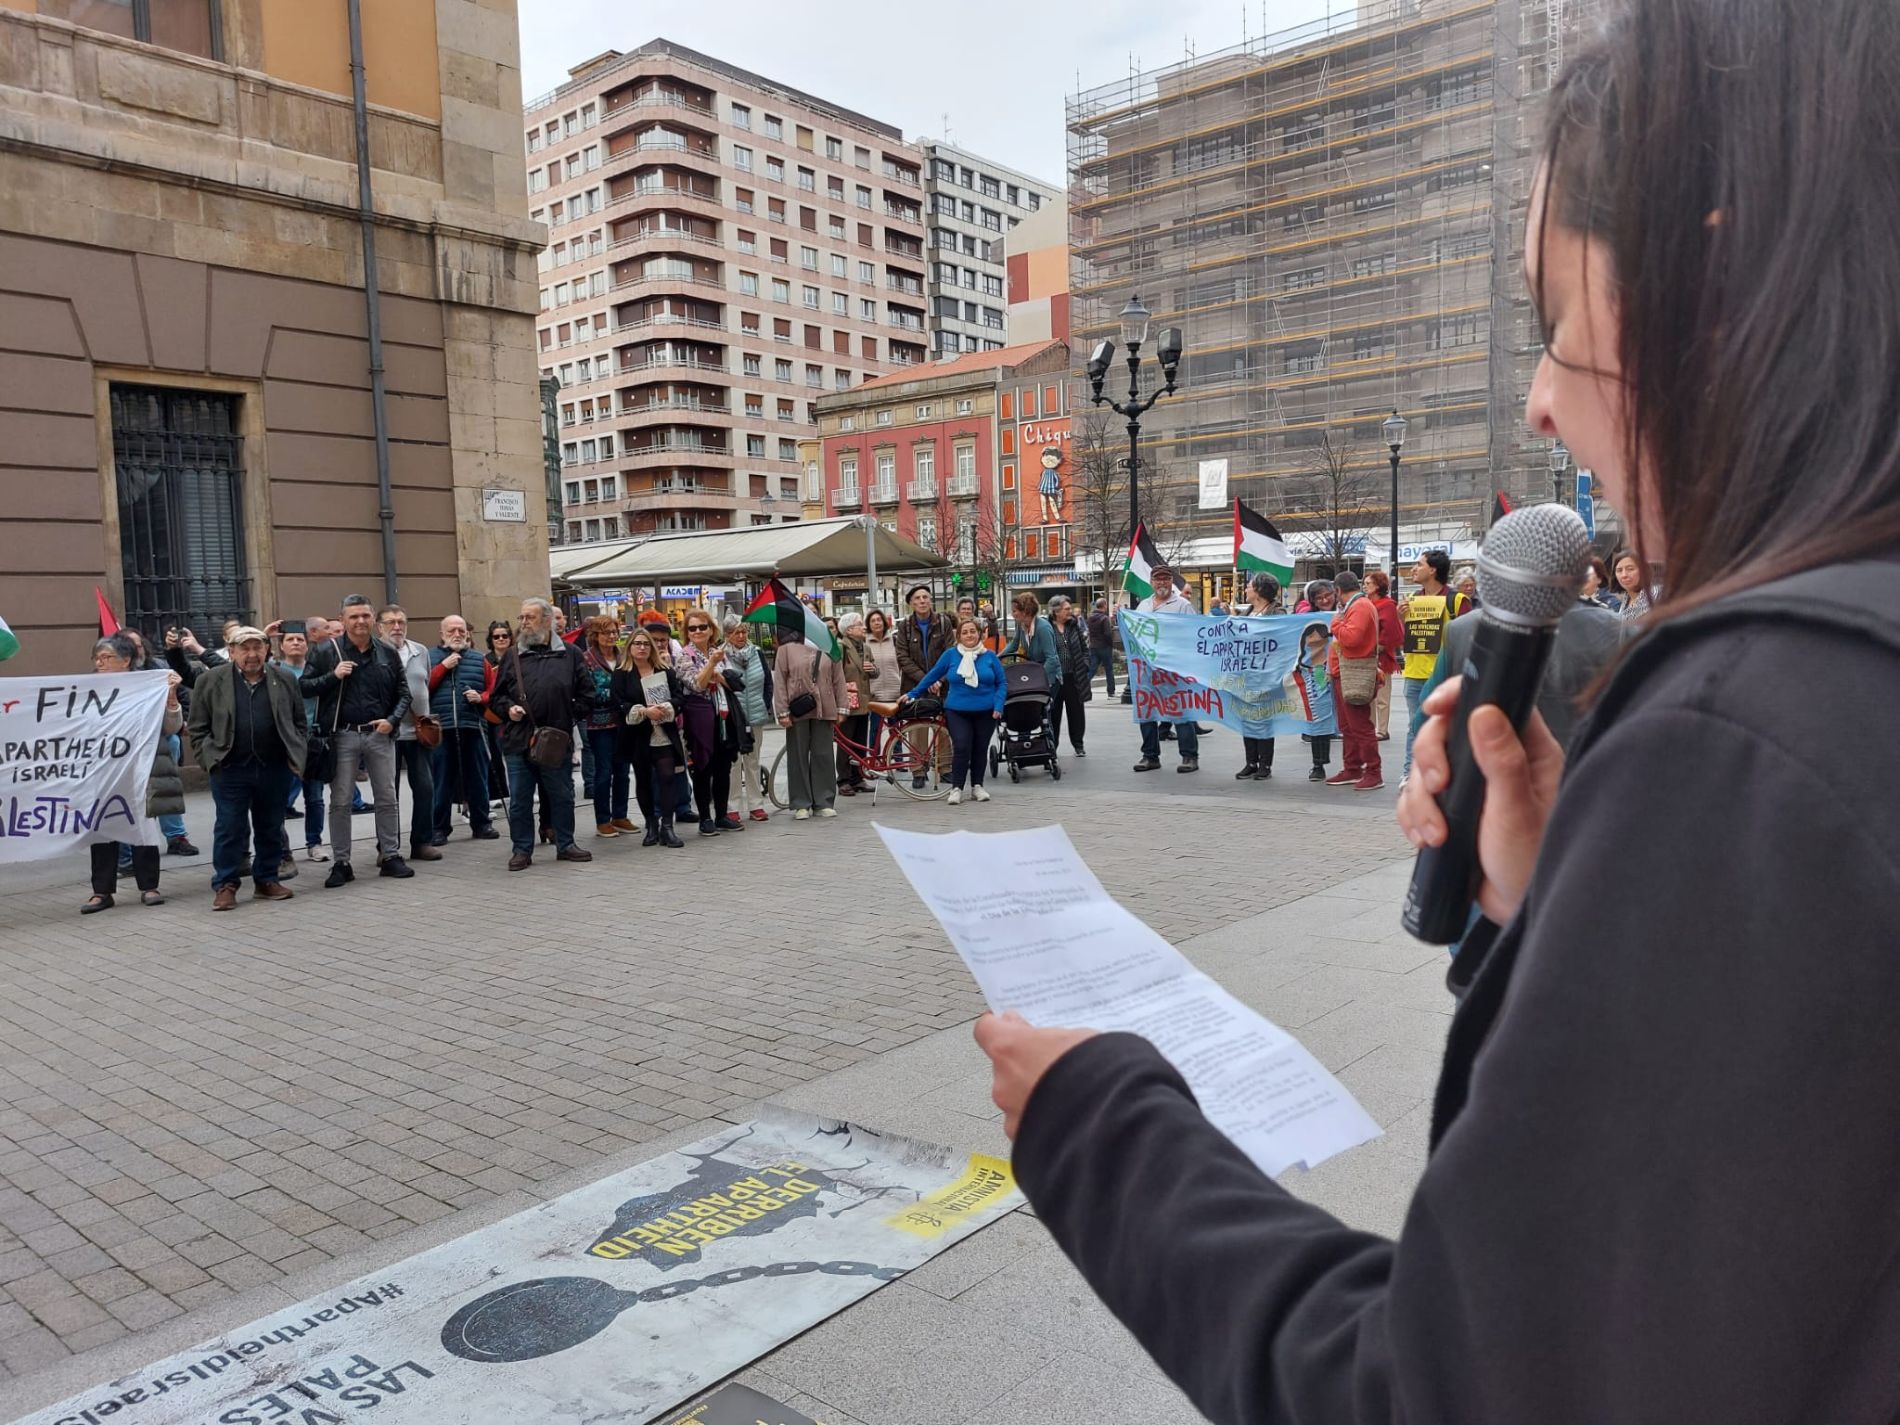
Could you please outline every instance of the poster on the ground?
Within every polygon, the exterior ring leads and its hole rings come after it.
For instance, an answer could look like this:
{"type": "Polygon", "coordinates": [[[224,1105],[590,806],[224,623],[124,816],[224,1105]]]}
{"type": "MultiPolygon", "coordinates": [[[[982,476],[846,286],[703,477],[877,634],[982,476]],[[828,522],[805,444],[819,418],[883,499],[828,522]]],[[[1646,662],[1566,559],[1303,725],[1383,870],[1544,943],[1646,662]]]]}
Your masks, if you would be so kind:
{"type": "Polygon", "coordinates": [[[1255,618],[1123,612],[1118,615],[1128,664],[1134,721],[1213,721],[1255,738],[1336,733],[1335,712],[1326,656],[1329,614],[1255,618]]]}
{"type": "Polygon", "coordinates": [[[118,674],[0,678],[0,865],[54,857],[102,841],[157,845],[161,839],[157,822],[144,814],[152,764],[163,725],[167,691],[167,673],[158,670],[118,674]]]}
{"type": "Polygon", "coordinates": [[[376,1425],[605,1420],[641,1425],[925,1261],[1020,1203],[1008,1164],[832,1122],[777,1110],[337,1288],[27,1417],[21,1425],[251,1425],[280,1420],[320,1425],[366,1417],[376,1425]]]}
{"type": "Polygon", "coordinates": [[[722,1387],[690,1407],[669,1417],[663,1425],[821,1425],[810,1417],[755,1389],[735,1382],[722,1387]]]}

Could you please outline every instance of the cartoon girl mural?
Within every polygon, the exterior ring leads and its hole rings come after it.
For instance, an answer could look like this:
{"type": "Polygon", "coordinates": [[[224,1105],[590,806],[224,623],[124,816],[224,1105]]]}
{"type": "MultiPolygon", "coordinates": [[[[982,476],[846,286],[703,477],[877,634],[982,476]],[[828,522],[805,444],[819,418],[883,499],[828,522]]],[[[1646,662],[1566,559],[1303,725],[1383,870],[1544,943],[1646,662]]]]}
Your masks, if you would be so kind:
{"type": "Polygon", "coordinates": [[[1051,444],[1044,447],[1040,457],[1042,470],[1039,487],[1042,522],[1046,524],[1062,523],[1062,484],[1059,472],[1062,460],[1060,445],[1051,444]]]}

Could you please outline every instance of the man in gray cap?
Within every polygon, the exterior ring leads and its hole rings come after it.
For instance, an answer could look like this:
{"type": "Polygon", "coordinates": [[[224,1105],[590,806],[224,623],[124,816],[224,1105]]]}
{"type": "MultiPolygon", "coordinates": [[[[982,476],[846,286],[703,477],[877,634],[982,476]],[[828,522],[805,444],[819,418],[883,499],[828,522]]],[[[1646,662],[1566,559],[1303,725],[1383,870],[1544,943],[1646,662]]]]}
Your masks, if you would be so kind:
{"type": "Polygon", "coordinates": [[[281,884],[281,867],[288,859],[284,818],[290,790],[303,768],[307,742],[306,708],[297,678],[268,661],[269,641],[261,629],[238,627],[228,643],[229,659],[205,670],[194,686],[187,733],[193,756],[209,775],[216,811],[213,847],[214,912],[234,909],[243,861],[250,854],[256,899],[283,900],[294,894],[281,884]]]}

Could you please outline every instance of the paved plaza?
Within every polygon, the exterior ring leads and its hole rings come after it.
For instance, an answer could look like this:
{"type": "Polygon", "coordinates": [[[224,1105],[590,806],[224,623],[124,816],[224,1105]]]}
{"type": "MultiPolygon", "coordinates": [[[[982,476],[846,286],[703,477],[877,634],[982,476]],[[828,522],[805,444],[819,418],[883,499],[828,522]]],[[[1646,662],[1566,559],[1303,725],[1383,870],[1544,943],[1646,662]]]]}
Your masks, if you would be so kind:
{"type": "MultiPolygon", "coordinates": [[[[996,786],[989,806],[841,799],[835,822],[775,820],[677,853],[581,835],[596,861],[506,874],[507,843],[456,840],[412,879],[321,890],[321,867],[303,866],[293,901],[211,914],[208,861],[165,858],[166,906],[79,917],[86,867],[74,860],[9,873],[0,894],[0,1413],[2,1421],[752,1115],[767,1100],[970,1151],[1007,1152],[969,1023],[983,1008],[973,982],[875,839],[873,818],[908,829],[1007,829],[1061,822],[1110,892],[1243,1000],[1296,1033],[1385,1126],[1387,1135],[1287,1184],[1363,1227],[1393,1233],[1423,1162],[1429,1101],[1449,1012],[1441,952],[1409,941],[1396,921],[1411,856],[1391,820],[1393,790],[1364,794],[1307,783],[1303,746],[1283,738],[1274,781],[1235,783],[1240,740],[1224,730],[1203,739],[1201,772],[1136,774],[1127,709],[1096,697],[1087,759],[996,786]]],[[[833,1425],[1148,1421],[1183,1404],[1021,1210],[761,1360],[739,1378],[833,1425]]],[[[193,797],[192,838],[210,845],[209,798],[193,797]]]]}

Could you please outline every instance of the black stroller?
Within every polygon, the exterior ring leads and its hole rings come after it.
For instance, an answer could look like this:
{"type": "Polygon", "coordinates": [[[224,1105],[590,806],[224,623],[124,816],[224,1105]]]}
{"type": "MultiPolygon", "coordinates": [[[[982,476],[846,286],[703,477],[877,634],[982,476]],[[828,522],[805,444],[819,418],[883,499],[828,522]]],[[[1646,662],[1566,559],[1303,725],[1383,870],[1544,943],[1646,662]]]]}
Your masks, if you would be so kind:
{"type": "Polygon", "coordinates": [[[1028,766],[1046,766],[1052,781],[1061,779],[1056,747],[1049,735],[1047,719],[1051,697],[1046,670],[1040,662],[1017,661],[1004,664],[1006,694],[998,743],[990,749],[990,772],[993,777],[1001,764],[1007,763],[1012,783],[1021,781],[1021,768],[1028,766]]]}

